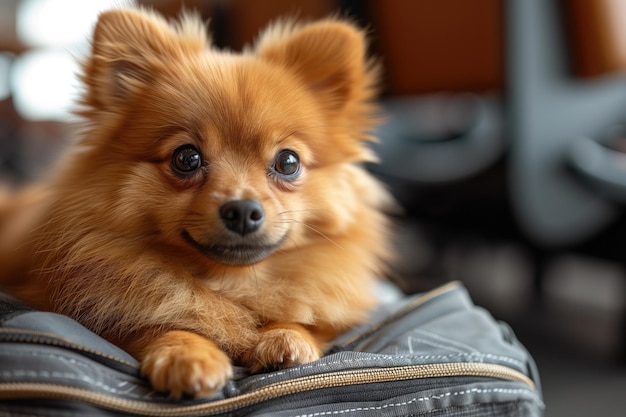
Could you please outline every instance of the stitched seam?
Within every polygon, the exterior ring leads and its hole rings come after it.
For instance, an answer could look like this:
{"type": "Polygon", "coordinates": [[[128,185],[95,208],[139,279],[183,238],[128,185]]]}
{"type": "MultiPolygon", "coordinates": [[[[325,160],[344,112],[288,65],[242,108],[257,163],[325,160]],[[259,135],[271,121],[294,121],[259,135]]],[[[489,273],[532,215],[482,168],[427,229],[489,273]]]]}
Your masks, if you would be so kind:
{"type": "Polygon", "coordinates": [[[443,342],[456,347],[462,349],[461,351],[476,353],[481,353],[476,349],[469,345],[432,332],[421,329],[415,329],[412,331],[426,335],[433,339],[443,342]]]}
{"type": "Polygon", "coordinates": [[[447,392],[442,394],[413,398],[407,401],[368,407],[357,407],[331,411],[318,412],[307,414],[301,414],[293,416],[295,417],[316,417],[330,415],[335,415],[369,411],[379,411],[395,407],[402,407],[421,402],[438,401],[449,398],[464,396],[472,394],[489,393],[498,393],[513,394],[515,395],[525,393],[534,396],[533,392],[523,389],[511,389],[497,388],[489,389],[471,388],[473,389],[451,392],[447,392]]]}
{"type": "Polygon", "coordinates": [[[439,343],[435,341],[415,336],[409,336],[407,342],[410,352],[413,353],[413,347],[411,341],[416,341],[428,346],[431,346],[445,350],[454,352],[458,354],[464,354],[465,352],[461,350],[456,347],[444,344],[439,343]]]}
{"type": "Polygon", "coordinates": [[[70,372],[48,371],[18,370],[13,370],[11,371],[0,371],[1,378],[9,378],[13,377],[18,378],[25,378],[23,377],[42,379],[59,379],[72,380],[84,382],[99,388],[107,392],[117,394],[122,394],[136,398],[144,398],[131,392],[120,390],[89,377],[85,375],[78,375],[70,372]]]}
{"type": "MultiPolygon", "coordinates": [[[[0,376],[3,378],[26,378],[57,379],[61,378],[67,380],[81,381],[102,389],[107,392],[115,394],[124,394],[140,400],[143,396],[135,394],[127,390],[120,390],[112,386],[96,380],[88,376],[69,372],[51,371],[41,370],[35,371],[33,370],[15,369],[13,370],[0,370],[0,376]]],[[[20,356],[39,357],[50,358],[58,360],[62,360],[75,365],[80,366],[88,370],[93,369],[92,365],[82,360],[60,354],[36,352],[28,352],[24,354],[20,356]]],[[[122,381],[120,386],[128,385],[128,381],[122,381]]]]}
{"type": "Polygon", "coordinates": [[[13,354],[18,355],[24,357],[37,357],[50,358],[60,360],[76,365],[78,365],[88,370],[93,369],[93,367],[88,363],[81,359],[83,358],[78,359],[73,357],[65,356],[61,354],[53,353],[39,352],[32,351],[28,352],[13,352],[13,354]]]}

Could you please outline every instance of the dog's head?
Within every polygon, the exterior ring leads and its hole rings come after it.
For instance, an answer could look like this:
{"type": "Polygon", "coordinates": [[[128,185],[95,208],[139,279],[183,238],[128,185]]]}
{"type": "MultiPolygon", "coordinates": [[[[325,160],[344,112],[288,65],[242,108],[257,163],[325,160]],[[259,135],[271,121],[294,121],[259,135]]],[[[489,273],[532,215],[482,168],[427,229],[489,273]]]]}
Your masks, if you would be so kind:
{"type": "Polygon", "coordinates": [[[210,263],[243,266],[261,261],[278,249],[285,250],[306,243],[310,238],[333,234],[355,221],[354,208],[367,203],[380,189],[354,164],[373,159],[365,142],[375,121],[372,100],[377,76],[376,67],[367,60],[364,34],[354,25],[334,19],[303,25],[287,22],[275,24],[262,33],[254,47],[239,54],[212,49],[201,21],[190,14],[173,24],[150,12],[139,10],[114,10],[100,15],[92,42],[92,53],[85,62],[82,77],[85,87],[80,113],[90,122],[77,160],[80,169],[72,174],[82,184],[79,192],[92,195],[114,231],[137,238],[142,236],[184,252],[198,253],[210,263]]]}

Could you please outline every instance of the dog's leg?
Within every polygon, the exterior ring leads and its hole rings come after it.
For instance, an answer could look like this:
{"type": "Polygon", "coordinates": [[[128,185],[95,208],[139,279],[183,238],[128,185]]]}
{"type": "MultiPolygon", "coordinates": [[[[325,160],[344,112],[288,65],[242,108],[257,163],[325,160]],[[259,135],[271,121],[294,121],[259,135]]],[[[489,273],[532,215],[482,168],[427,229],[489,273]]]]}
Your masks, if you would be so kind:
{"type": "Polygon", "coordinates": [[[141,363],[141,371],[151,382],[154,389],[165,392],[169,392],[171,397],[179,398],[184,394],[192,395],[196,397],[204,397],[212,395],[224,385],[232,376],[232,367],[229,357],[215,343],[204,337],[188,331],[172,330],[159,335],[147,343],[145,347],[137,349],[137,355],[141,363]]]}
{"type": "Polygon", "coordinates": [[[322,353],[321,345],[311,333],[302,325],[295,323],[272,322],[260,328],[259,335],[259,341],[251,350],[244,355],[243,362],[247,364],[252,372],[258,372],[264,370],[282,368],[310,362],[319,359],[322,353]]]}

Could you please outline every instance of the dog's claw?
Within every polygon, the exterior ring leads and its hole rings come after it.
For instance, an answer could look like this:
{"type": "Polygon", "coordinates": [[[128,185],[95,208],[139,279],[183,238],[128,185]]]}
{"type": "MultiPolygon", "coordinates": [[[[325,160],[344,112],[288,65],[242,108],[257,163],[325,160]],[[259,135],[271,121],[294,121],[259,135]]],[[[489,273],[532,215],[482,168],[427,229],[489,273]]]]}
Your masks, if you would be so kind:
{"type": "Polygon", "coordinates": [[[289,367],[314,361],[321,357],[321,352],[308,333],[304,333],[298,330],[290,328],[272,328],[260,332],[258,344],[246,355],[246,361],[249,365],[252,372],[258,372],[269,369],[279,369],[289,367]]]}
{"type": "Polygon", "coordinates": [[[232,367],[228,356],[209,340],[197,335],[182,332],[172,332],[164,337],[153,342],[149,347],[148,352],[143,359],[141,367],[142,373],[147,376],[155,390],[169,393],[170,397],[180,399],[184,394],[196,397],[207,397],[215,394],[233,375],[232,367]],[[178,340],[173,339],[176,333],[186,333],[183,337],[178,340]]]}

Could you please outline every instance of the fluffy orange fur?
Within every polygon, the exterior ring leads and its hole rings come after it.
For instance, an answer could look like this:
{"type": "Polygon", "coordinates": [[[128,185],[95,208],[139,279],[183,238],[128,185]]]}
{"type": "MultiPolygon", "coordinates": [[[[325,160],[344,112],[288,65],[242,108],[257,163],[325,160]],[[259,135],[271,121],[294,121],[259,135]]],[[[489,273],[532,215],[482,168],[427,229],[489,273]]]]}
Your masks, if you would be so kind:
{"type": "Polygon", "coordinates": [[[199,18],[188,13],[172,24],[149,10],[112,10],[101,14],[92,39],[92,52],[83,65],[82,81],[85,87],[79,112],[88,123],[83,136],[47,180],[13,197],[0,211],[0,286],[37,308],[67,314],[137,357],[154,387],[178,397],[185,393],[201,396],[213,394],[232,375],[231,361],[257,371],[317,360],[329,338],[362,320],[375,301],[371,288],[388,258],[387,222],[381,208],[391,201],[384,188],[359,165],[374,158],[366,144],[376,120],[377,67],[366,58],[365,34],[351,23],[332,18],[307,24],[280,22],[263,32],[253,47],[239,54],[212,48],[199,18]],[[230,201],[256,201],[255,228],[244,233],[227,227],[222,207],[230,201]]]}

